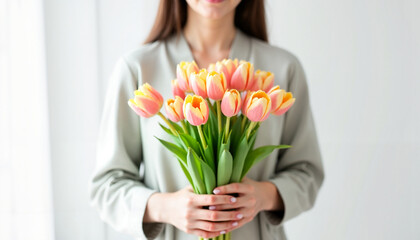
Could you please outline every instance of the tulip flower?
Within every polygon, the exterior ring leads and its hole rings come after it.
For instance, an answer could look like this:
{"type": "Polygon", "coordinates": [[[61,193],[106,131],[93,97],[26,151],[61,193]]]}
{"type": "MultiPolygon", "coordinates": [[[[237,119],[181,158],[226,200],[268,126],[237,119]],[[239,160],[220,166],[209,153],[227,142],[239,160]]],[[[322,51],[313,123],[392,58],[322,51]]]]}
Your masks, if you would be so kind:
{"type": "Polygon", "coordinates": [[[141,86],[134,92],[135,96],[134,99],[129,99],[128,104],[135,112],[137,114],[142,117],[148,118],[153,116],[159,112],[162,106],[163,102],[163,98],[159,92],[158,92],[147,83],[146,83],[141,86]]]}
{"type": "Polygon", "coordinates": [[[195,126],[201,125],[206,123],[208,119],[209,113],[209,109],[207,104],[204,99],[200,96],[194,95],[195,96],[189,95],[185,98],[184,103],[183,110],[185,119],[191,124],[195,126]]]}
{"type": "Polygon", "coordinates": [[[179,121],[184,119],[183,110],[183,104],[184,102],[182,98],[178,96],[176,96],[175,99],[168,99],[165,103],[165,109],[168,117],[171,121],[175,122],[179,122],[179,121]]]}
{"type": "Polygon", "coordinates": [[[226,140],[228,138],[230,121],[230,117],[231,117],[238,114],[238,113],[241,109],[241,99],[240,94],[236,89],[232,89],[226,91],[223,97],[221,105],[221,110],[226,117],[225,136],[226,140]]]}
{"type": "Polygon", "coordinates": [[[241,94],[242,104],[241,102],[242,110],[241,108],[242,114],[246,115],[245,114],[245,107],[249,98],[252,94],[253,93],[255,92],[253,91],[249,90],[245,92],[242,92],[241,94]]]}
{"type": "Polygon", "coordinates": [[[208,72],[215,71],[216,71],[216,65],[213,63],[212,63],[208,66],[207,70],[208,72]]]}
{"type": "Polygon", "coordinates": [[[190,76],[190,84],[192,89],[195,94],[200,96],[204,98],[208,98],[207,91],[206,80],[208,73],[206,69],[203,69],[198,72],[200,73],[192,73],[190,76]]]}
{"type": "Polygon", "coordinates": [[[207,93],[208,97],[212,99],[217,101],[222,99],[227,87],[227,83],[224,74],[217,73],[216,71],[211,71],[213,72],[208,73],[206,81],[207,87],[207,93]]]}
{"type": "Polygon", "coordinates": [[[180,88],[184,91],[191,92],[191,89],[189,80],[191,73],[195,73],[199,72],[199,69],[197,65],[194,61],[190,62],[186,62],[182,61],[177,66],[176,75],[177,73],[177,80],[178,78],[180,88]]]}
{"type": "Polygon", "coordinates": [[[272,106],[271,108],[271,112],[275,115],[281,115],[287,112],[294,103],[296,101],[291,92],[286,92],[277,85],[277,86],[273,87],[268,93],[271,99],[272,106]]]}
{"type": "Polygon", "coordinates": [[[180,88],[178,79],[175,79],[171,81],[172,91],[174,97],[178,96],[182,98],[183,100],[185,97],[185,92],[180,88]]]}
{"type": "Polygon", "coordinates": [[[269,115],[271,108],[271,100],[268,94],[261,90],[258,90],[250,95],[246,100],[245,107],[245,113],[244,113],[248,118],[250,120],[253,122],[260,122],[266,120],[269,115]]]}
{"type": "Polygon", "coordinates": [[[262,90],[266,92],[267,92],[273,87],[274,81],[274,75],[273,73],[259,70],[257,70],[254,75],[254,79],[255,79],[253,90],[257,91],[258,90],[262,90]]]}
{"type": "Polygon", "coordinates": [[[226,72],[227,72],[225,77],[226,77],[228,85],[230,88],[231,79],[234,73],[238,66],[238,60],[236,59],[233,60],[229,59],[224,59],[223,61],[222,59],[222,63],[226,68],[226,72]]]}
{"type": "Polygon", "coordinates": [[[226,91],[223,97],[221,105],[221,110],[226,117],[231,117],[238,114],[241,109],[241,100],[240,93],[235,89],[231,89],[226,91]]]}
{"type": "Polygon", "coordinates": [[[253,87],[254,83],[254,78],[253,76],[254,72],[254,68],[252,64],[248,62],[242,61],[241,62],[233,74],[230,83],[230,88],[233,88],[238,90],[239,91],[249,90],[253,87]]]}

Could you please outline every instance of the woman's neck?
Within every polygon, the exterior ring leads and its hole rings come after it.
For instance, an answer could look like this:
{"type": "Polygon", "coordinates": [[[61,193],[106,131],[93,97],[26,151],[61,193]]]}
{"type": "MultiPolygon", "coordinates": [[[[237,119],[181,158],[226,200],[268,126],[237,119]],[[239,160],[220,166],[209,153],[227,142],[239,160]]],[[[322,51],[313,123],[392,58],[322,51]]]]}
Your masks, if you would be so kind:
{"type": "Polygon", "coordinates": [[[184,31],[184,35],[188,43],[194,58],[200,68],[205,68],[210,64],[228,57],[229,55],[230,49],[236,33],[234,23],[234,11],[231,13],[220,19],[213,19],[205,18],[201,16],[188,7],[188,15],[187,22],[183,30],[184,31]]]}

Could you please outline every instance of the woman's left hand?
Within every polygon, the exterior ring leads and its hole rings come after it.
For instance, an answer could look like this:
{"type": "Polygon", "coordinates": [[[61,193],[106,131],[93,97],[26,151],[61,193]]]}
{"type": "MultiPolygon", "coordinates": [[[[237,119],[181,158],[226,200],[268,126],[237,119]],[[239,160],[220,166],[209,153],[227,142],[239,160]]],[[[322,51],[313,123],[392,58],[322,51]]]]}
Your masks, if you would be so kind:
{"type": "Polygon", "coordinates": [[[253,219],[260,211],[277,210],[283,210],[283,203],[276,186],[272,183],[267,181],[265,182],[259,182],[245,177],[241,183],[233,183],[215,188],[213,192],[217,195],[225,195],[238,194],[238,196],[235,203],[231,204],[214,206],[209,207],[210,210],[231,210],[235,209],[242,215],[242,219],[232,224],[232,228],[227,231],[231,231],[242,226],[253,219]]]}

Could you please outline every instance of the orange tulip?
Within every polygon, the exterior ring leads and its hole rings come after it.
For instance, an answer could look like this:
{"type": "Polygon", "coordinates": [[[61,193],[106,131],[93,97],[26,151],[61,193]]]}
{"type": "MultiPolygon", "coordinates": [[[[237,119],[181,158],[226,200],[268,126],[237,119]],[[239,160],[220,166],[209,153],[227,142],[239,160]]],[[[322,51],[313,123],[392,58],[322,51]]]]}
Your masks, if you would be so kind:
{"type": "Polygon", "coordinates": [[[211,71],[213,72],[208,73],[206,81],[207,87],[207,94],[209,98],[217,101],[222,99],[227,87],[226,78],[225,80],[224,74],[217,73],[216,71],[211,71]]]}
{"type": "Polygon", "coordinates": [[[291,92],[286,92],[277,85],[277,86],[273,87],[268,93],[270,97],[272,103],[271,112],[275,115],[281,115],[287,112],[294,103],[296,101],[291,92]]]}
{"type": "Polygon", "coordinates": [[[201,125],[206,123],[208,119],[209,113],[209,109],[207,104],[205,100],[200,96],[194,95],[195,96],[189,95],[185,98],[184,103],[183,110],[185,119],[191,124],[195,126],[201,125]]]}
{"type": "Polygon", "coordinates": [[[207,98],[207,91],[206,80],[208,73],[206,69],[203,69],[198,72],[200,73],[192,73],[190,76],[190,84],[192,89],[195,94],[200,96],[204,98],[207,98]]]}
{"type": "Polygon", "coordinates": [[[253,122],[260,122],[266,120],[269,115],[271,108],[271,100],[267,93],[261,90],[257,90],[259,91],[254,92],[250,95],[246,101],[245,111],[244,113],[248,118],[250,120],[253,122]]]}
{"type": "Polygon", "coordinates": [[[162,106],[163,102],[163,98],[159,92],[158,92],[147,83],[145,83],[136,90],[134,99],[130,99],[127,104],[140,116],[148,118],[153,116],[159,112],[162,106]]]}
{"type": "Polygon", "coordinates": [[[182,61],[177,66],[177,80],[178,78],[180,88],[184,91],[191,92],[191,89],[189,80],[191,73],[195,73],[199,72],[199,69],[197,65],[194,61],[190,62],[186,62],[182,61]]]}
{"type": "Polygon", "coordinates": [[[165,103],[165,109],[168,117],[171,121],[175,122],[179,122],[179,121],[184,119],[183,110],[183,103],[184,103],[183,99],[178,96],[176,96],[175,99],[168,99],[165,103]]]}
{"type": "Polygon", "coordinates": [[[254,79],[255,79],[253,90],[262,90],[266,92],[267,92],[273,87],[274,81],[274,74],[270,72],[265,71],[257,70],[254,75],[254,79]]]}

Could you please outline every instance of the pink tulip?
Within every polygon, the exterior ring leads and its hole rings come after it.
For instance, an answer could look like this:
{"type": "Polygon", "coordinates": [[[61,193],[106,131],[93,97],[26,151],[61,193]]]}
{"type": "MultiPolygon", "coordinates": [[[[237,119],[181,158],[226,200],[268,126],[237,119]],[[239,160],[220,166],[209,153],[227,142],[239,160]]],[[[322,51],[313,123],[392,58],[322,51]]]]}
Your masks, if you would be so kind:
{"type": "Polygon", "coordinates": [[[286,92],[277,85],[277,86],[273,87],[268,93],[271,99],[272,104],[271,107],[271,112],[275,115],[281,115],[287,112],[294,103],[296,101],[291,92],[286,92]]]}
{"type": "Polygon", "coordinates": [[[192,89],[195,94],[200,96],[204,98],[208,98],[207,93],[206,80],[208,73],[206,69],[202,69],[199,73],[192,73],[190,76],[190,84],[192,89]]]}
{"type": "Polygon", "coordinates": [[[226,78],[225,80],[224,74],[220,74],[214,71],[208,73],[206,81],[207,87],[207,94],[209,98],[217,101],[222,99],[227,87],[226,78]]]}
{"type": "Polygon", "coordinates": [[[238,114],[241,109],[241,100],[240,93],[235,89],[231,89],[226,91],[223,97],[221,105],[221,110],[223,114],[227,117],[231,117],[238,114]]]}
{"type": "Polygon", "coordinates": [[[242,61],[241,61],[239,65],[233,74],[230,83],[230,88],[232,88],[236,89],[240,91],[248,90],[252,88],[254,84],[254,78],[253,76],[254,72],[254,68],[252,64],[248,62],[242,61]]]}
{"type": "MultiPolygon", "coordinates": [[[[238,66],[238,61],[237,59],[233,60],[229,59],[225,59],[221,61],[221,63],[224,67],[223,66],[223,71],[225,75],[228,87],[229,88],[230,88],[231,80],[233,74],[237,68],[238,66]]],[[[217,63],[216,65],[216,70],[217,68],[217,63]]]]}
{"type": "Polygon", "coordinates": [[[171,83],[172,87],[172,92],[174,97],[178,96],[182,98],[183,100],[185,97],[185,92],[181,89],[179,85],[179,81],[177,79],[173,79],[171,83]]]}
{"type": "Polygon", "coordinates": [[[215,67],[215,71],[221,74],[224,74],[225,79],[226,79],[227,85],[227,87],[230,80],[230,77],[228,80],[229,74],[227,70],[227,68],[221,61],[217,61],[219,62],[216,62],[215,67]]]}
{"type": "Polygon", "coordinates": [[[271,100],[269,96],[264,91],[260,90],[258,90],[250,95],[246,102],[245,110],[245,114],[248,118],[250,120],[253,122],[260,122],[266,120],[269,115],[271,108],[271,100]]]}
{"type": "Polygon", "coordinates": [[[192,91],[191,89],[189,80],[191,73],[195,73],[199,72],[199,69],[197,65],[194,61],[190,62],[186,62],[182,61],[177,66],[177,80],[178,78],[180,88],[184,91],[190,92],[192,91]]]}
{"type": "Polygon", "coordinates": [[[273,87],[274,81],[274,74],[270,72],[265,71],[257,70],[254,75],[254,85],[253,90],[262,90],[266,92],[267,92],[273,87]]]}
{"type": "Polygon", "coordinates": [[[183,109],[185,119],[191,124],[195,126],[201,125],[206,123],[208,119],[209,113],[209,111],[208,106],[205,100],[200,96],[194,95],[195,96],[189,95],[185,98],[183,109]]]}
{"type": "Polygon", "coordinates": [[[148,118],[153,116],[159,112],[162,106],[163,102],[163,98],[159,92],[158,92],[147,83],[145,83],[136,90],[134,99],[129,99],[128,104],[138,115],[143,117],[148,118]]]}
{"type": "Polygon", "coordinates": [[[247,102],[250,98],[250,97],[254,91],[249,90],[247,91],[241,92],[241,94],[242,104],[241,102],[242,110],[241,108],[242,114],[246,115],[245,114],[245,108],[247,104],[247,102]]]}
{"type": "Polygon", "coordinates": [[[183,99],[178,96],[176,96],[175,99],[168,99],[165,103],[165,108],[167,115],[167,116],[171,121],[175,122],[179,122],[179,121],[184,119],[183,110],[183,103],[184,103],[183,99]]]}

